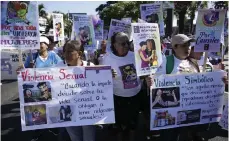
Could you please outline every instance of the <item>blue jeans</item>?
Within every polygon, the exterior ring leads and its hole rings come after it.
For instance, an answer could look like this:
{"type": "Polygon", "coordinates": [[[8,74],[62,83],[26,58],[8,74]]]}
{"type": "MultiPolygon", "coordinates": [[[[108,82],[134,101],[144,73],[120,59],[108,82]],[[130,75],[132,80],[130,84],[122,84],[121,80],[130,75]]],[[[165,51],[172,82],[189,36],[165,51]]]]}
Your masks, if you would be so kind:
{"type": "Polygon", "coordinates": [[[88,126],[78,126],[66,127],[68,133],[71,139],[71,141],[95,141],[95,126],[90,125],[88,126]]]}

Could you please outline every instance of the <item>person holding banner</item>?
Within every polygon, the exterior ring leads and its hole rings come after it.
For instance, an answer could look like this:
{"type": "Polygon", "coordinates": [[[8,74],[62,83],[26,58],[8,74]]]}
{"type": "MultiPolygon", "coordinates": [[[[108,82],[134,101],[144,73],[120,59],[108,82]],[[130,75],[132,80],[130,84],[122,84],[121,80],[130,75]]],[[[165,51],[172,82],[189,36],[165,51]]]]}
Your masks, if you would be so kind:
{"type": "Polygon", "coordinates": [[[48,38],[44,36],[41,36],[40,39],[40,50],[36,53],[34,53],[28,56],[24,65],[25,68],[40,68],[51,67],[58,63],[62,61],[60,57],[55,53],[51,52],[48,52],[48,48],[49,44],[50,43],[48,38]]]}
{"type": "Polygon", "coordinates": [[[126,130],[129,140],[134,140],[135,130],[138,116],[139,108],[139,96],[141,92],[141,82],[138,76],[137,77],[135,64],[134,53],[130,51],[130,44],[129,40],[128,35],[122,32],[116,32],[111,38],[111,51],[105,55],[100,63],[102,65],[111,65],[112,69],[113,77],[114,96],[115,112],[115,116],[116,122],[115,127],[117,134],[117,140],[120,141],[124,139],[124,133],[126,130]]]}
{"type": "MultiPolygon", "coordinates": [[[[87,62],[82,60],[83,56],[83,50],[81,46],[81,42],[77,40],[72,40],[66,42],[63,48],[64,56],[65,60],[57,65],[56,65],[57,67],[64,66],[88,66],[88,63],[87,62]]],[[[78,126],[66,127],[66,128],[71,140],[74,141],[95,141],[95,126],[89,125],[87,126],[78,126]]],[[[90,62],[89,66],[94,66],[94,64],[90,62]]]]}

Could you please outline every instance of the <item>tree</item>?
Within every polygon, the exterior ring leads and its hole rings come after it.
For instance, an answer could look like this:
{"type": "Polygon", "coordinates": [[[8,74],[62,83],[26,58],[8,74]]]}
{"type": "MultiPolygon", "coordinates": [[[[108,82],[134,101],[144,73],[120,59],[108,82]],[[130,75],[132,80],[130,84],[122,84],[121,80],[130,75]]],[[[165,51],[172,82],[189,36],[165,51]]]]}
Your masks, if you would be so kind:
{"type": "Polygon", "coordinates": [[[192,1],[192,2],[189,8],[188,7],[188,12],[187,13],[190,18],[190,27],[191,25],[190,29],[190,33],[192,33],[193,29],[193,21],[195,18],[195,12],[199,9],[197,8],[201,8],[202,9],[207,7],[207,1],[201,1],[203,2],[199,1],[192,1]]]}
{"type": "Polygon", "coordinates": [[[184,33],[184,28],[185,16],[187,12],[187,10],[191,4],[193,2],[189,1],[176,1],[174,2],[175,10],[174,12],[178,15],[179,19],[179,33],[184,33]]]}
{"type": "Polygon", "coordinates": [[[119,19],[127,17],[131,17],[133,21],[137,21],[138,18],[140,18],[140,4],[151,3],[153,3],[153,1],[119,1],[111,4],[110,3],[106,5],[100,5],[96,10],[99,14],[101,19],[104,20],[104,25],[108,27],[110,24],[111,19],[119,19]]]}
{"type": "Polygon", "coordinates": [[[228,9],[228,1],[215,1],[214,4],[214,8],[217,9],[228,9]]]}

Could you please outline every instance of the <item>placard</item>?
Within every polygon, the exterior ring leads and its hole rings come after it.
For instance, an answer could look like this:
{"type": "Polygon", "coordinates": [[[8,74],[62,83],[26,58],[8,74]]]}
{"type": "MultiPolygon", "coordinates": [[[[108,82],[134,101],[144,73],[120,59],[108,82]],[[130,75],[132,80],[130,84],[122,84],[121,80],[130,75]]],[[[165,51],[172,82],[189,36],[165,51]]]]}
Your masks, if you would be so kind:
{"type": "Polygon", "coordinates": [[[159,27],[160,36],[164,36],[165,35],[164,26],[163,11],[163,7],[161,3],[155,3],[151,4],[142,4],[140,5],[141,19],[149,23],[158,23],[159,27]]]}
{"type": "Polygon", "coordinates": [[[161,48],[159,31],[158,24],[154,23],[133,23],[131,24],[133,33],[132,32],[133,37],[134,49],[136,66],[137,74],[138,76],[149,75],[155,73],[157,69],[160,65],[162,62],[162,57],[161,48]]]}
{"type": "Polygon", "coordinates": [[[50,128],[62,127],[77,126],[101,124],[109,124],[115,122],[114,114],[113,91],[113,84],[111,70],[111,66],[101,66],[99,67],[73,67],[51,68],[27,69],[22,70],[18,77],[18,84],[20,99],[21,122],[23,131],[50,128]]]}
{"type": "Polygon", "coordinates": [[[220,120],[219,124],[223,129],[228,130],[228,102],[227,104],[224,108],[221,120],[220,120]]]}
{"type": "Polygon", "coordinates": [[[110,41],[112,36],[116,33],[119,32],[123,32],[127,34],[130,39],[131,29],[131,23],[128,23],[123,21],[112,19],[111,20],[110,27],[108,35],[108,40],[110,41]]]}
{"type": "Polygon", "coordinates": [[[195,36],[196,40],[196,44],[194,50],[196,52],[219,52],[220,50],[220,44],[222,39],[223,31],[225,16],[225,10],[214,10],[208,9],[210,10],[200,10],[198,11],[198,15],[196,23],[196,34],[195,36]]]}
{"type": "Polygon", "coordinates": [[[73,24],[74,32],[73,36],[77,38],[77,36],[78,36],[81,42],[84,46],[85,49],[88,50],[94,50],[96,47],[95,35],[94,28],[92,20],[92,17],[87,15],[73,15],[73,24]]]}
{"type": "Polygon", "coordinates": [[[1,49],[38,49],[40,48],[39,39],[40,34],[39,30],[38,13],[38,7],[37,2],[33,1],[5,1],[1,2],[1,49]]]}
{"type": "Polygon", "coordinates": [[[102,20],[98,20],[97,24],[95,25],[94,26],[95,36],[95,40],[102,41],[103,39],[103,35],[104,21],[102,20]]]}
{"type": "Polygon", "coordinates": [[[210,73],[181,74],[179,75],[165,75],[155,76],[153,79],[153,84],[151,88],[150,97],[151,121],[150,126],[151,130],[156,130],[172,128],[202,124],[217,122],[219,122],[223,111],[224,95],[225,86],[222,80],[223,76],[223,72],[212,72],[210,73]]]}
{"type": "Polygon", "coordinates": [[[52,13],[53,19],[53,25],[54,29],[53,31],[54,41],[60,41],[64,40],[64,27],[63,14],[52,13]]]}
{"type": "MultiPolygon", "coordinates": [[[[19,63],[19,55],[18,50],[13,50],[9,49],[11,50],[1,50],[1,80],[15,80],[17,79],[17,75],[16,70],[18,69],[19,63]]],[[[26,51],[22,51],[22,59],[23,63],[25,62],[28,55],[28,50],[26,51]]]]}

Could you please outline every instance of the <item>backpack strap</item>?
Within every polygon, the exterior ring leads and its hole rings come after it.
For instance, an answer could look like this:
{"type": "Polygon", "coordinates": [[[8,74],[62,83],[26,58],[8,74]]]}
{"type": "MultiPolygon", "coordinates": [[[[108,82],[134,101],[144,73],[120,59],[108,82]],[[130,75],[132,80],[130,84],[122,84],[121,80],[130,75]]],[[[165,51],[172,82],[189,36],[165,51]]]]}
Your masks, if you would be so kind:
{"type": "Polygon", "coordinates": [[[172,55],[168,56],[166,58],[167,61],[166,62],[166,74],[171,74],[172,70],[173,72],[174,64],[174,56],[172,55]]]}

